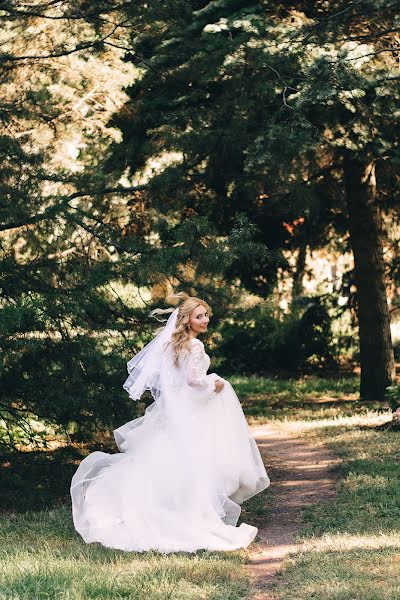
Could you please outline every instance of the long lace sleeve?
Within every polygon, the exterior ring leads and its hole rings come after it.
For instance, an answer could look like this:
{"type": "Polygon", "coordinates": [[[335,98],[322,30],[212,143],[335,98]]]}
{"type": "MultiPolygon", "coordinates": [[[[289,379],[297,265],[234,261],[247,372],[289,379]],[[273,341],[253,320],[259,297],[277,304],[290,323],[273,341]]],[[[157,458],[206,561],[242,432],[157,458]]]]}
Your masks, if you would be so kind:
{"type": "Polygon", "coordinates": [[[204,369],[204,358],[205,354],[203,344],[197,340],[192,346],[189,358],[188,357],[186,379],[188,385],[210,395],[215,392],[215,374],[211,374],[207,375],[204,369]]]}

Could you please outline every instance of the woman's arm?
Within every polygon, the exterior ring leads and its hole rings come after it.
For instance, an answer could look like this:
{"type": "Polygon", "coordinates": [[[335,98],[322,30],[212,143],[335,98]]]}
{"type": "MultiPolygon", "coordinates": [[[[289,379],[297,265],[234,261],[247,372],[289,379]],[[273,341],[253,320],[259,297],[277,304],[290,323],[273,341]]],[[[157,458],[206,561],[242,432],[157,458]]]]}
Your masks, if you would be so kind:
{"type": "Polygon", "coordinates": [[[203,363],[204,357],[204,350],[202,345],[200,342],[192,343],[192,348],[188,359],[186,379],[188,385],[211,395],[216,391],[215,382],[216,378],[215,374],[210,374],[208,375],[204,373],[203,363]]]}

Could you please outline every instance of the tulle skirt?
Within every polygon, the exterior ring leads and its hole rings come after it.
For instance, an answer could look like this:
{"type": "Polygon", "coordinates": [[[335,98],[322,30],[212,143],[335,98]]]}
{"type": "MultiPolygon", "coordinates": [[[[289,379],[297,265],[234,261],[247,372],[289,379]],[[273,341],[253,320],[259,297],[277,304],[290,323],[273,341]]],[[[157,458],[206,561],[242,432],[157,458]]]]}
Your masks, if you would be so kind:
{"type": "Polygon", "coordinates": [[[229,382],[225,381],[224,389],[218,394],[203,396],[187,386],[180,393],[181,418],[182,428],[170,427],[161,417],[157,401],[148,407],[144,416],[133,420],[113,432],[121,453],[114,454],[95,452],[83,459],[72,479],[71,488],[73,519],[76,529],[87,543],[98,542],[109,548],[140,552],[153,550],[165,553],[181,551],[194,552],[200,549],[215,550],[231,550],[247,547],[257,534],[257,528],[244,523],[237,527],[241,503],[269,486],[270,482],[254,439],[245,418],[237,396],[229,382]]]}

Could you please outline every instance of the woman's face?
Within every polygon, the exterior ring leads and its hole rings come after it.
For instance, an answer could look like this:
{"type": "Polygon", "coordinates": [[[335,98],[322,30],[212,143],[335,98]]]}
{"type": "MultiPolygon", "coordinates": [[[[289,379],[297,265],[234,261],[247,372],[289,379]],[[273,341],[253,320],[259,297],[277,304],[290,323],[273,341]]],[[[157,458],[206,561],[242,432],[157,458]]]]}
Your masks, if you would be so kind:
{"type": "Polygon", "coordinates": [[[192,312],[189,317],[189,324],[193,332],[197,334],[206,332],[209,320],[208,310],[202,305],[198,305],[192,312]]]}

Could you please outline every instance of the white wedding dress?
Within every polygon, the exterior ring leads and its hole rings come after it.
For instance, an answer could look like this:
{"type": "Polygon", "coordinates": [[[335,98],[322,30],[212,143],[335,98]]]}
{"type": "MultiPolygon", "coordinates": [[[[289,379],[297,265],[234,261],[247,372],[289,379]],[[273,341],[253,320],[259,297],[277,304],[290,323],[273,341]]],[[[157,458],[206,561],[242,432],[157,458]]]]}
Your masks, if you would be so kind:
{"type": "Polygon", "coordinates": [[[139,552],[153,550],[165,553],[181,551],[192,552],[202,549],[221,551],[247,547],[257,534],[257,528],[244,523],[237,527],[242,502],[266,488],[270,482],[254,439],[250,431],[237,396],[229,382],[224,380],[224,389],[217,394],[214,389],[215,374],[207,374],[210,360],[201,341],[195,338],[191,340],[191,351],[181,358],[178,370],[170,365],[163,375],[168,392],[148,407],[144,415],[129,422],[113,432],[121,453],[111,454],[96,451],[83,459],[72,479],[71,492],[74,526],[86,542],[99,542],[106,547],[139,552]]]}

